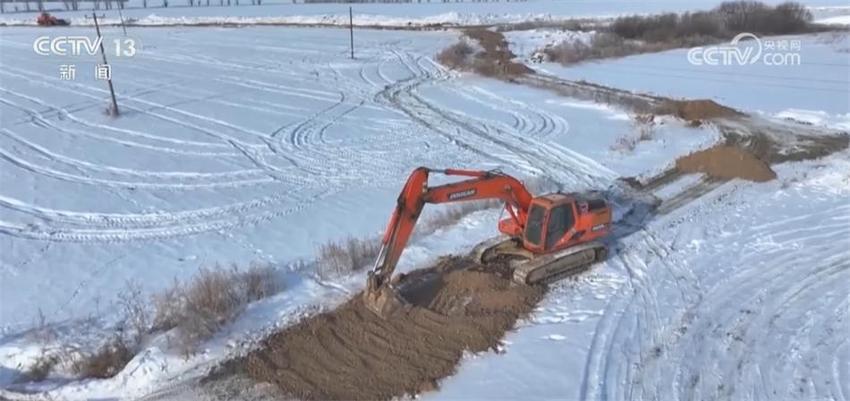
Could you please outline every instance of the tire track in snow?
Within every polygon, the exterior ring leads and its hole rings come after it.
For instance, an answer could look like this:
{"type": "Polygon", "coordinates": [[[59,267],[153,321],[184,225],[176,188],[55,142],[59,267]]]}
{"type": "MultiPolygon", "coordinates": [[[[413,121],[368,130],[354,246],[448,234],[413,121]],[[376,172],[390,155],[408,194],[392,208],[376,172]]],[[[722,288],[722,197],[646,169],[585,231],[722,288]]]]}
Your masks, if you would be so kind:
{"type": "MultiPolygon", "coordinates": [[[[835,210],[820,211],[743,229],[747,238],[765,239],[761,242],[749,243],[733,266],[720,265],[713,282],[706,287],[688,269],[676,268],[683,276],[676,279],[683,285],[694,283],[690,288],[679,288],[684,306],[681,313],[672,318],[655,344],[663,345],[663,352],[640,365],[641,376],[633,383],[608,382],[609,386],[640,385],[631,398],[655,399],[669,396],[672,389],[678,390],[677,399],[734,398],[743,396],[770,399],[794,397],[844,399],[841,383],[846,383],[846,377],[831,367],[839,365],[844,357],[838,350],[846,344],[846,338],[835,335],[847,320],[850,298],[833,283],[850,280],[850,251],[843,249],[836,253],[836,246],[825,239],[846,238],[850,233],[850,205],[835,210]],[[802,220],[825,222],[812,229],[801,229],[797,226],[802,220]],[[811,310],[835,311],[827,315],[810,314],[811,310]],[[800,243],[812,243],[807,247],[794,246],[800,243]],[[680,367],[671,375],[670,366],[680,367]],[[796,370],[800,365],[807,366],[803,371],[796,370]]],[[[651,239],[647,250],[660,245],[656,239],[651,239]]],[[[663,263],[671,268],[683,263],[663,263]]]]}
{"type": "Polygon", "coordinates": [[[390,86],[378,94],[377,99],[398,107],[412,118],[462,148],[483,156],[537,175],[553,175],[561,182],[591,186],[600,182],[602,178],[613,179],[612,172],[591,160],[591,164],[599,170],[590,169],[587,165],[588,159],[566,149],[558,149],[550,143],[544,144],[530,138],[525,138],[516,133],[507,132],[462,114],[443,109],[428,101],[416,93],[416,88],[426,83],[438,82],[448,80],[447,76],[432,76],[427,72],[417,69],[408,62],[404,63],[415,77],[390,86]],[[442,128],[449,122],[450,127],[442,128]]]}
{"type": "MultiPolygon", "coordinates": [[[[320,199],[338,192],[331,190],[326,190],[300,201],[291,206],[280,210],[262,211],[250,214],[239,214],[225,213],[228,208],[213,208],[206,211],[195,211],[199,215],[207,214],[200,221],[187,223],[186,219],[176,218],[178,225],[129,227],[125,225],[118,225],[118,228],[87,228],[51,227],[46,231],[35,225],[23,225],[0,220],[0,232],[14,237],[37,240],[71,242],[120,242],[146,240],[156,240],[232,229],[241,226],[254,225],[302,211],[320,199]],[[216,220],[210,216],[219,216],[216,220]]],[[[53,212],[63,216],[82,217],[71,212],[53,212]]],[[[151,215],[136,215],[143,219],[157,219],[151,215]]],[[[36,213],[45,213],[44,209],[29,208],[36,213]]],[[[99,217],[110,218],[101,213],[99,217]]],[[[92,217],[99,215],[86,213],[92,217]]],[[[132,215],[124,217],[132,220],[132,215]]]]}
{"type": "MultiPolygon", "coordinates": [[[[218,172],[161,171],[137,170],[103,165],[73,158],[56,153],[25,139],[19,135],[8,129],[2,128],[0,134],[12,139],[23,146],[32,150],[48,160],[68,165],[83,171],[96,171],[142,178],[171,179],[184,180],[188,179],[209,180],[230,179],[230,181],[206,183],[208,184],[225,185],[233,183],[240,179],[253,178],[263,174],[263,170],[253,169],[218,172]]],[[[178,181],[177,186],[184,184],[178,181]]]]}
{"type": "Polygon", "coordinates": [[[249,201],[214,207],[172,212],[136,213],[114,213],[80,212],[39,207],[16,199],[0,195],[0,206],[19,212],[27,214],[48,222],[56,222],[89,227],[128,228],[174,227],[187,223],[201,223],[210,219],[219,219],[223,217],[244,215],[256,209],[266,208],[294,200],[290,197],[281,195],[270,196],[249,201]]]}
{"type": "Polygon", "coordinates": [[[52,129],[58,132],[75,136],[82,136],[100,140],[104,140],[122,145],[169,153],[199,156],[210,156],[217,157],[238,155],[232,152],[205,150],[192,150],[191,147],[216,148],[226,148],[225,145],[213,143],[185,141],[171,138],[161,137],[137,131],[113,127],[102,124],[95,124],[79,118],[65,109],[37,98],[14,92],[1,87],[0,90],[10,95],[17,96],[44,107],[53,112],[62,119],[66,119],[90,129],[84,130],[62,127],[53,123],[40,111],[17,104],[6,98],[0,98],[0,102],[10,105],[24,112],[30,116],[29,120],[33,125],[52,129]],[[123,136],[130,136],[179,145],[184,148],[178,148],[159,146],[103,135],[95,133],[99,128],[117,133],[123,136]]]}
{"type": "MultiPolygon", "coordinates": [[[[265,148],[264,144],[245,142],[237,138],[215,131],[206,128],[194,123],[152,111],[156,109],[172,112],[186,118],[199,120],[205,123],[216,125],[241,133],[245,133],[255,137],[263,138],[267,137],[264,133],[242,127],[214,118],[186,111],[173,107],[135,97],[125,97],[121,96],[122,108],[130,110],[180,126],[186,127],[216,139],[221,142],[213,145],[221,146],[221,144],[237,144],[243,147],[261,149],[265,148]],[[151,108],[146,110],[127,103],[139,103],[151,108]]],[[[30,80],[33,84],[67,92],[98,100],[103,100],[101,96],[107,95],[108,90],[77,84],[67,81],[62,81],[57,78],[40,76],[29,78],[23,77],[30,80]],[[44,80],[63,83],[63,85],[52,85],[44,80]],[[68,85],[72,86],[79,90],[71,90],[68,85]],[[89,92],[99,93],[95,96],[89,92]]],[[[33,101],[50,108],[61,109],[39,99],[28,97],[33,101]]],[[[22,77],[29,73],[23,71],[18,71],[22,77]]],[[[74,115],[68,115],[72,120],[74,115]]],[[[22,97],[27,95],[17,94],[22,97]]]]}

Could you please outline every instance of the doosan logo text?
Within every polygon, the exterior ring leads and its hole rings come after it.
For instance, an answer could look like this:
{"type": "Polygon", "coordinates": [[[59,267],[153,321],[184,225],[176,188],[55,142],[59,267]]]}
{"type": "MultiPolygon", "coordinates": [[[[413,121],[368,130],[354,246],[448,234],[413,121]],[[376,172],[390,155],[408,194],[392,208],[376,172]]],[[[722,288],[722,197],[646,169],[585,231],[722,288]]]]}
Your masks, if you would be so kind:
{"type": "Polygon", "coordinates": [[[467,190],[451,193],[447,196],[449,200],[454,200],[464,198],[475,195],[478,192],[474,189],[469,189],[467,190]]]}

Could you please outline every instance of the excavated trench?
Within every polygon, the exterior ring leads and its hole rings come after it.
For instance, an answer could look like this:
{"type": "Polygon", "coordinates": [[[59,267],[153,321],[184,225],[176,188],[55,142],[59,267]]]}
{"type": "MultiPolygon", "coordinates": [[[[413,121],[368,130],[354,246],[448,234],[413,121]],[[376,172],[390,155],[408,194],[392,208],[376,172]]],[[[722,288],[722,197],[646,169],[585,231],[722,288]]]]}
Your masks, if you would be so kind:
{"type": "Polygon", "coordinates": [[[496,348],[504,334],[514,326],[516,320],[528,314],[543,296],[545,288],[517,285],[510,280],[506,268],[499,266],[482,266],[464,257],[444,257],[435,266],[413,272],[401,278],[398,285],[401,295],[414,306],[406,313],[384,320],[366,309],[359,294],[336,309],[307,319],[266,339],[258,350],[233,363],[231,367],[257,381],[275,384],[285,395],[307,400],[382,400],[436,389],[438,380],[452,374],[465,352],[480,352],[496,348]]]}

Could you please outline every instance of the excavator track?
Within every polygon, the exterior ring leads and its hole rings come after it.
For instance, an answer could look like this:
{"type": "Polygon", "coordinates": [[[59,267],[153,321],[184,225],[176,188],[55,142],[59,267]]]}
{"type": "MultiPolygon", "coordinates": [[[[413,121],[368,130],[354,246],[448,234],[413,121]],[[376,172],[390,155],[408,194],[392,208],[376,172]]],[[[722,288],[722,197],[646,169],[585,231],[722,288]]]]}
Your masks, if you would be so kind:
{"type": "Polygon", "coordinates": [[[583,271],[596,262],[603,260],[607,257],[607,247],[599,242],[592,242],[561,251],[554,254],[538,257],[527,261],[515,267],[513,277],[515,282],[528,285],[547,284],[563,279],[583,271]]]}
{"type": "Polygon", "coordinates": [[[527,285],[544,284],[555,282],[583,271],[596,262],[606,259],[607,255],[607,245],[596,241],[572,247],[552,254],[540,256],[535,256],[521,247],[515,240],[502,236],[481,243],[475,247],[470,256],[480,263],[486,265],[505,256],[515,259],[510,262],[513,272],[513,280],[518,283],[527,285]]]}

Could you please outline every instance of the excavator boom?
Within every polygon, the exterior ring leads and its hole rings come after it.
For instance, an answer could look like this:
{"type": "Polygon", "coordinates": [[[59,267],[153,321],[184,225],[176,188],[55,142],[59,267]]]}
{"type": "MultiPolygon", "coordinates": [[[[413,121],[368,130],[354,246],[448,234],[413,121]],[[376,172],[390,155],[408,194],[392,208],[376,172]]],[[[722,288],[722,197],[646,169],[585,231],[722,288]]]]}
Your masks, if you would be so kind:
{"type": "Polygon", "coordinates": [[[382,246],[372,272],[377,286],[384,286],[392,274],[426,203],[447,203],[491,199],[499,199],[505,202],[510,215],[519,230],[524,226],[532,196],[522,183],[513,177],[494,171],[459,170],[455,169],[435,170],[422,167],[413,170],[399,196],[396,207],[391,217],[382,240],[382,246]],[[429,174],[434,172],[450,176],[464,176],[472,178],[466,180],[433,187],[428,186],[429,174]]]}

